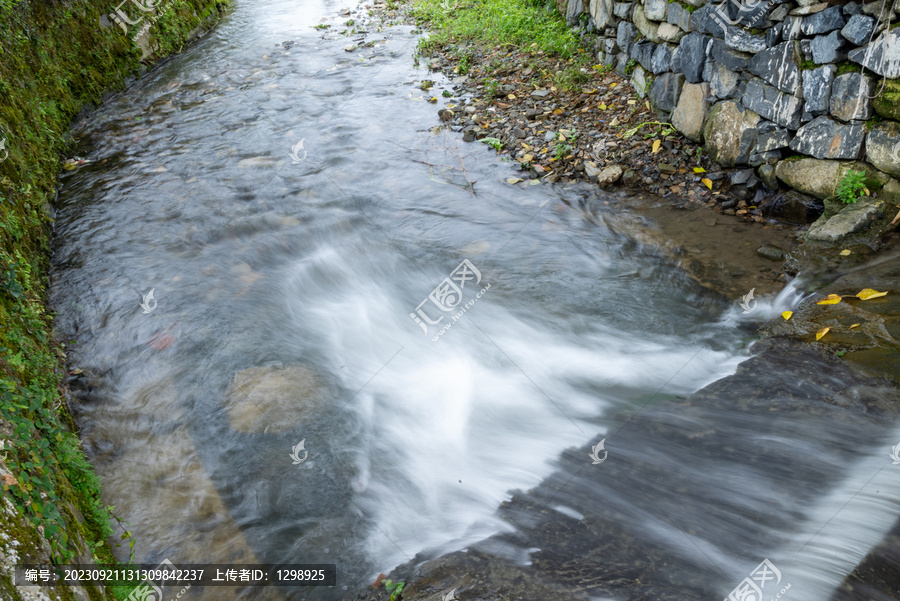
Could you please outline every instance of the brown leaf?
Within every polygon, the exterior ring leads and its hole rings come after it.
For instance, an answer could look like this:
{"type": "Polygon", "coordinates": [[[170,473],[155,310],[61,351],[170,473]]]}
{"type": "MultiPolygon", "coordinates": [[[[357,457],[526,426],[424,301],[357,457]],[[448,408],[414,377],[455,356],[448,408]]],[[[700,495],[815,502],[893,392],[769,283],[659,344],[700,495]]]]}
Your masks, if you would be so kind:
{"type": "Polygon", "coordinates": [[[18,485],[16,478],[11,474],[3,474],[0,478],[2,480],[3,484],[7,486],[11,486],[18,485]]]}

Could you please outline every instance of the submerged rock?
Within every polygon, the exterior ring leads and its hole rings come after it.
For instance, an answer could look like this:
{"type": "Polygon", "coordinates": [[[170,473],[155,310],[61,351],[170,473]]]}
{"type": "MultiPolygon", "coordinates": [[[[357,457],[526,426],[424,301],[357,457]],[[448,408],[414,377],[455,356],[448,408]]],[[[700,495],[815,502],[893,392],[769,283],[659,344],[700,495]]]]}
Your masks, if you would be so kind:
{"type": "Polygon", "coordinates": [[[248,368],[236,374],[226,395],[225,401],[231,426],[237,431],[259,433],[263,432],[276,433],[291,429],[302,423],[307,423],[327,397],[312,371],[302,366],[279,368],[268,366],[248,368]]]}
{"type": "Polygon", "coordinates": [[[863,230],[880,218],[884,216],[885,208],[883,201],[868,197],[864,197],[855,203],[848,206],[835,215],[829,218],[823,217],[811,226],[807,234],[809,239],[828,242],[833,242],[863,230]]]}

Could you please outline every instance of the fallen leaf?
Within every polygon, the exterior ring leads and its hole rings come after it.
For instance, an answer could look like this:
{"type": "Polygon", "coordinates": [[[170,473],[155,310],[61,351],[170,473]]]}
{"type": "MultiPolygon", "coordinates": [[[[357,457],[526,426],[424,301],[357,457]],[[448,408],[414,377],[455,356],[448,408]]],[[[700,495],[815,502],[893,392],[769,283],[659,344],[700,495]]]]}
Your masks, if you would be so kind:
{"type": "Polygon", "coordinates": [[[816,334],[816,340],[820,340],[823,337],[829,332],[831,328],[830,327],[826,327],[819,330],[816,334]]]}
{"type": "Polygon", "coordinates": [[[650,105],[649,101],[645,101],[645,105],[648,110],[650,110],[650,105]]]}
{"type": "Polygon", "coordinates": [[[792,311],[785,311],[781,314],[784,319],[784,320],[788,320],[792,317],[793,313],[792,311]]]}
{"type": "Polygon", "coordinates": [[[507,98],[511,100],[515,100],[516,98],[517,97],[513,94],[508,94],[507,98]]]}
{"type": "Polygon", "coordinates": [[[859,323],[855,323],[851,325],[848,327],[851,329],[858,327],[861,324],[859,323]]]}
{"type": "Polygon", "coordinates": [[[845,249],[841,251],[840,251],[839,255],[842,256],[848,256],[852,253],[851,252],[849,249],[845,249]]]}
{"type": "Polygon", "coordinates": [[[588,89],[584,89],[581,91],[585,94],[594,94],[596,91],[596,89],[586,90],[588,89]]]}
{"type": "Polygon", "coordinates": [[[633,105],[637,104],[637,101],[635,100],[628,100],[626,104],[633,105]]]}
{"type": "Polygon", "coordinates": [[[862,290],[856,295],[858,299],[865,300],[869,300],[869,299],[882,297],[887,295],[887,292],[879,292],[875,290],[867,288],[862,290]]]}
{"type": "Polygon", "coordinates": [[[655,139],[652,145],[652,153],[655,154],[659,152],[661,145],[661,141],[657,139],[656,141],[655,139]]]}
{"type": "Polygon", "coordinates": [[[693,169],[694,173],[701,174],[701,173],[705,173],[706,171],[704,168],[700,167],[694,167],[693,169]]]}
{"type": "Polygon", "coordinates": [[[900,221],[900,212],[898,212],[898,214],[894,217],[890,223],[890,225],[893,225],[900,221]]]}
{"type": "Polygon", "coordinates": [[[18,485],[16,478],[11,474],[3,474],[0,478],[2,480],[3,484],[7,486],[11,486],[18,485]]]}
{"type": "Polygon", "coordinates": [[[615,83],[610,83],[610,88],[613,88],[617,86],[617,83],[613,82],[615,83]]]}
{"type": "Polygon", "coordinates": [[[515,184],[524,181],[523,179],[519,178],[509,178],[506,180],[508,184],[515,184]]]}
{"type": "Polygon", "coordinates": [[[563,109],[558,108],[553,111],[554,116],[555,115],[560,115],[564,112],[563,109]]]}
{"type": "Polygon", "coordinates": [[[601,110],[607,110],[607,105],[604,103],[602,103],[597,107],[601,110]]]}
{"type": "Polygon", "coordinates": [[[436,96],[429,99],[429,103],[436,104],[438,100],[438,99],[436,96]]]}
{"type": "Polygon", "coordinates": [[[522,157],[522,162],[528,163],[533,162],[534,158],[532,154],[527,154],[522,157]]]}
{"type": "Polygon", "coordinates": [[[826,305],[837,304],[841,302],[841,296],[836,294],[830,294],[815,304],[819,305],[826,305]]]}
{"type": "Polygon", "coordinates": [[[710,189],[712,189],[712,184],[713,184],[712,180],[711,180],[707,178],[704,178],[700,181],[704,184],[710,189]]]}
{"type": "Polygon", "coordinates": [[[70,374],[68,375],[77,375],[83,373],[83,371],[81,368],[77,368],[68,373],[70,374]]]}

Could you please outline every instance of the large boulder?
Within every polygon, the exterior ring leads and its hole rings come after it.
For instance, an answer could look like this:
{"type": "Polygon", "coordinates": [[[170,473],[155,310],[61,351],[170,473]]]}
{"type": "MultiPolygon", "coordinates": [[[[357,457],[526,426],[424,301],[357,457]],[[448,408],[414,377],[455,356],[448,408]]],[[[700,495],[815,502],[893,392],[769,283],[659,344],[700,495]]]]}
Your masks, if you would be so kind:
{"type": "Polygon", "coordinates": [[[705,148],[710,157],[720,165],[730,167],[747,163],[750,153],[754,149],[758,134],[756,126],[759,120],[759,115],[732,101],[723,101],[714,105],[710,111],[704,127],[705,148]]]}
{"type": "Polygon", "coordinates": [[[885,210],[885,205],[884,201],[868,197],[864,197],[829,218],[822,217],[811,226],[807,233],[808,239],[830,242],[835,242],[847,236],[864,230],[878,219],[884,216],[885,210]]]}
{"type": "Polygon", "coordinates": [[[791,158],[780,161],[776,166],[776,177],[787,185],[804,193],[823,199],[835,196],[839,184],[846,172],[852,170],[865,172],[867,177],[867,185],[872,189],[876,189],[888,183],[892,178],[877,170],[867,163],[848,161],[824,160],[809,158],[791,158]]]}
{"type": "Polygon", "coordinates": [[[781,91],[790,94],[796,94],[802,81],[799,65],[801,63],[799,42],[788,41],[757,53],[749,62],[749,70],[763,80],[777,88],[781,91]]]}
{"type": "Polygon", "coordinates": [[[883,77],[890,79],[900,78],[900,29],[894,28],[882,33],[874,40],[862,48],[851,51],[848,56],[850,60],[859,64],[883,77]]]}
{"type": "Polygon", "coordinates": [[[895,176],[900,176],[900,123],[892,121],[884,121],[874,126],[867,136],[865,144],[866,148],[866,158],[873,166],[880,170],[895,176]]]}
{"type": "Polygon", "coordinates": [[[874,96],[875,84],[869,77],[860,73],[849,73],[836,77],[832,85],[830,100],[830,113],[842,121],[858,121],[870,119],[873,113],[870,97],[874,96]]]}
{"type": "Polygon", "coordinates": [[[698,143],[702,142],[703,125],[706,119],[707,111],[707,99],[709,95],[709,87],[707,83],[695,84],[685,82],[678,103],[672,114],[671,124],[686,137],[698,143]]]}
{"type": "Polygon", "coordinates": [[[742,104],[763,117],[783,127],[794,129],[799,128],[803,109],[803,101],[795,96],[780,92],[777,88],[768,85],[758,78],[753,77],[748,83],[742,98],[742,104]]]}
{"type": "Polygon", "coordinates": [[[884,86],[880,93],[872,100],[872,104],[873,108],[878,115],[887,118],[900,121],[900,80],[884,80],[884,86]]]}
{"type": "Polygon", "coordinates": [[[790,148],[796,152],[812,156],[819,159],[857,159],[865,137],[865,126],[861,124],[843,124],[825,116],[819,116],[799,129],[790,144],[790,148]]]}

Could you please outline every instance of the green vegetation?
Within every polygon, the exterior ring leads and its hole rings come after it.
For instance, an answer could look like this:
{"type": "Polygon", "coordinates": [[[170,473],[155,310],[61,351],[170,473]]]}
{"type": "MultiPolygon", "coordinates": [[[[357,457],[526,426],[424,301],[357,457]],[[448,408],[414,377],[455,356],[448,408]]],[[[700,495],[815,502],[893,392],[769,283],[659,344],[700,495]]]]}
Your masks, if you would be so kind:
{"type": "Polygon", "coordinates": [[[844,62],[839,64],[835,76],[839,76],[848,73],[857,72],[861,72],[862,70],[861,66],[851,62],[844,62]]]}
{"type": "Polygon", "coordinates": [[[531,49],[564,58],[574,57],[581,46],[577,33],[567,27],[565,21],[556,10],[547,11],[543,0],[473,0],[451,3],[446,0],[414,0],[412,13],[419,23],[429,27],[432,35],[419,41],[422,54],[428,54],[431,49],[448,44],[465,41],[481,43],[491,47],[508,46],[522,50],[531,49]]]}
{"type": "MultiPolygon", "coordinates": [[[[81,554],[101,563],[116,563],[108,544],[113,531],[111,510],[100,502],[100,483],[84,455],[73,422],[61,394],[65,360],[64,347],[54,338],[51,319],[45,303],[52,220],[50,202],[54,196],[61,157],[71,144],[67,132],[72,118],[142,71],[141,52],[130,40],[143,24],[132,25],[127,35],[114,23],[101,28],[101,17],[113,9],[114,4],[0,1],[0,139],[9,155],[0,164],[0,459],[12,472],[0,482],[4,499],[11,501],[17,513],[14,518],[0,511],[0,530],[19,542],[19,557],[41,560],[44,538],[55,562],[64,563],[81,554]]],[[[148,30],[161,56],[183,47],[194,28],[217,18],[226,0],[182,0],[156,19],[148,30]]],[[[90,598],[97,600],[127,594],[128,590],[87,587],[90,598]]],[[[7,575],[0,573],[0,598],[18,598],[7,575]]],[[[74,598],[65,586],[55,590],[62,600],[74,598]]]]}
{"type": "Polygon", "coordinates": [[[866,185],[866,175],[865,171],[858,171],[849,170],[845,174],[838,186],[836,191],[839,198],[846,204],[855,203],[864,192],[868,192],[866,185]]]}
{"type": "Polygon", "coordinates": [[[481,143],[482,142],[494,148],[498,152],[502,149],[503,145],[502,141],[500,139],[493,137],[486,137],[481,139],[481,143]]]}
{"type": "Polygon", "coordinates": [[[569,91],[576,91],[581,89],[583,85],[590,81],[590,76],[582,71],[577,67],[573,66],[561,71],[557,72],[555,79],[556,86],[561,89],[569,91]]]}
{"type": "Polygon", "coordinates": [[[384,586],[387,591],[391,593],[390,596],[389,601],[395,601],[401,598],[402,591],[405,586],[405,582],[394,582],[388,579],[383,582],[384,586]]]}

